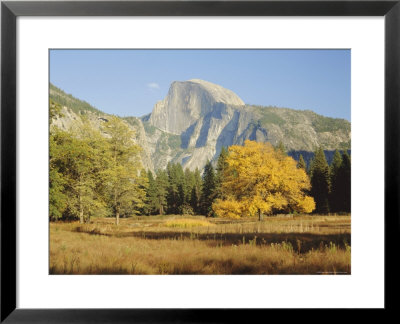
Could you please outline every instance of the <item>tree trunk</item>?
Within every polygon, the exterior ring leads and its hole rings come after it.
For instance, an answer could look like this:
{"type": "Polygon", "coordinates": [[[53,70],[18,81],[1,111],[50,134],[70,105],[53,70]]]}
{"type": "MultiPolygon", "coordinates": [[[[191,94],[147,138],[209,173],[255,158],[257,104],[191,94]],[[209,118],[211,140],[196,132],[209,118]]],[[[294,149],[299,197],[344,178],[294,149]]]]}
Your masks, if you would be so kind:
{"type": "Polygon", "coordinates": [[[259,222],[260,221],[264,220],[263,219],[263,217],[260,209],[258,209],[259,222]]]}
{"type": "Polygon", "coordinates": [[[80,224],[83,224],[84,223],[83,212],[84,211],[80,210],[80,224]]]}
{"type": "Polygon", "coordinates": [[[117,190],[118,189],[114,188],[114,202],[116,213],[116,225],[119,225],[119,220],[120,212],[119,207],[117,201],[117,190]]]}
{"type": "Polygon", "coordinates": [[[80,223],[83,224],[84,222],[83,210],[82,203],[82,199],[80,195],[79,197],[79,201],[80,217],[80,223]]]}
{"type": "Polygon", "coordinates": [[[119,225],[119,218],[120,214],[118,210],[116,213],[116,225],[119,225]]]}
{"type": "MultiPolygon", "coordinates": [[[[79,199],[79,210],[80,220],[80,224],[83,224],[84,222],[83,207],[82,202],[81,187],[79,187],[79,193],[78,191],[79,199]]],[[[82,182],[82,174],[79,174],[79,183],[81,186],[82,182]]]]}

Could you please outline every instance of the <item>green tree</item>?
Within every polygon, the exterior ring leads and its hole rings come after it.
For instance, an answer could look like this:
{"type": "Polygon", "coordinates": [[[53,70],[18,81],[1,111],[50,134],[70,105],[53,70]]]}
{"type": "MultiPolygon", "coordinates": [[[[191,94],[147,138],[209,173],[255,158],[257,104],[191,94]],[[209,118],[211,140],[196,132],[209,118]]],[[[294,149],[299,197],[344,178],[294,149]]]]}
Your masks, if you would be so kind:
{"type": "Polygon", "coordinates": [[[195,182],[194,173],[187,168],[186,168],[184,172],[184,203],[186,204],[190,204],[192,190],[194,186],[195,182]]]}
{"type": "Polygon", "coordinates": [[[297,168],[302,168],[300,169],[306,170],[307,168],[306,164],[302,155],[303,154],[300,154],[298,163],[297,164],[297,168]]]}
{"type": "Polygon", "coordinates": [[[222,186],[224,170],[226,169],[228,165],[226,161],[226,160],[228,156],[228,150],[224,147],[222,147],[220,154],[217,161],[216,173],[215,180],[215,198],[221,198],[222,200],[222,186]]]}
{"type": "Polygon", "coordinates": [[[156,192],[154,203],[154,208],[158,211],[159,215],[163,215],[165,210],[167,209],[168,177],[167,172],[164,170],[157,170],[157,175],[155,180],[156,192]]]}
{"type": "Polygon", "coordinates": [[[146,190],[146,204],[144,208],[144,213],[147,215],[153,214],[156,210],[156,192],[157,190],[155,180],[153,174],[149,169],[147,172],[148,186],[146,190]]]}
{"type": "Polygon", "coordinates": [[[134,209],[138,209],[141,214],[145,214],[148,215],[149,213],[148,209],[149,207],[149,202],[147,193],[149,192],[150,183],[147,171],[143,168],[140,172],[140,174],[138,180],[139,189],[143,191],[145,193],[143,197],[138,201],[133,201],[134,207],[134,209]]]}
{"type": "Polygon", "coordinates": [[[104,125],[103,130],[108,136],[108,166],[104,173],[108,196],[108,203],[114,213],[117,225],[118,225],[121,214],[128,215],[137,213],[145,200],[146,194],[141,182],[139,170],[141,169],[141,164],[139,155],[140,147],[134,144],[133,139],[134,132],[128,126],[125,122],[114,116],[112,116],[104,125]]]}
{"type": "Polygon", "coordinates": [[[332,162],[330,166],[330,181],[331,185],[330,200],[330,210],[333,212],[337,212],[339,211],[341,202],[340,203],[340,199],[341,192],[340,194],[340,189],[338,186],[338,180],[339,170],[341,166],[342,162],[342,157],[338,150],[336,150],[334,154],[332,162]]]}
{"type": "Polygon", "coordinates": [[[182,205],[179,210],[181,214],[194,214],[197,210],[198,203],[197,199],[198,185],[198,179],[196,179],[196,173],[194,170],[193,172],[186,168],[184,174],[184,201],[182,205]]]}
{"type": "Polygon", "coordinates": [[[67,207],[68,199],[67,195],[65,193],[65,189],[66,181],[60,169],[61,165],[60,165],[63,153],[62,146],[63,137],[65,137],[66,133],[61,131],[57,126],[50,125],[54,118],[58,117],[62,117],[62,110],[61,105],[50,99],[49,108],[50,133],[49,136],[49,216],[51,220],[57,220],[62,218],[63,214],[67,207]]]}
{"type": "Polygon", "coordinates": [[[51,220],[57,220],[62,218],[68,204],[68,198],[65,192],[66,180],[62,172],[63,162],[63,156],[64,152],[61,146],[67,137],[67,133],[60,130],[55,126],[50,133],[49,142],[49,216],[51,220]]]}
{"type": "Polygon", "coordinates": [[[351,160],[349,154],[345,151],[342,156],[342,163],[338,171],[337,182],[337,189],[339,194],[339,198],[340,204],[338,209],[341,211],[350,212],[351,210],[351,160]]]}
{"type": "Polygon", "coordinates": [[[332,162],[330,166],[331,175],[332,177],[337,176],[337,173],[342,163],[342,157],[339,151],[337,150],[336,149],[333,157],[332,162]]]}
{"type": "Polygon", "coordinates": [[[330,176],[329,167],[322,147],[319,147],[315,153],[314,160],[312,165],[311,182],[311,194],[314,198],[316,205],[316,213],[329,213],[329,203],[330,181],[330,176]]]}
{"type": "Polygon", "coordinates": [[[212,205],[215,199],[216,191],[216,182],[214,169],[210,161],[207,161],[204,170],[203,176],[202,191],[200,205],[201,203],[201,211],[203,215],[210,216],[213,214],[212,205]]]}
{"type": "Polygon", "coordinates": [[[103,200],[98,193],[102,167],[103,148],[104,139],[99,132],[90,127],[86,122],[78,131],[72,132],[65,132],[52,128],[52,133],[50,137],[50,194],[51,214],[59,218],[64,211],[70,216],[79,218],[81,223],[90,221],[91,215],[100,214],[105,211],[105,205],[103,200]],[[66,199],[66,204],[62,201],[62,199],[66,199]],[[58,208],[58,213],[54,210],[58,208]]]}
{"type": "Polygon", "coordinates": [[[198,168],[197,167],[193,173],[194,177],[194,184],[192,188],[191,193],[190,204],[195,214],[196,213],[200,213],[200,203],[202,188],[202,180],[200,172],[198,168]]]}
{"type": "Polygon", "coordinates": [[[178,163],[174,164],[169,162],[167,166],[168,182],[168,195],[167,193],[168,211],[170,213],[178,213],[181,211],[181,207],[184,203],[185,199],[185,181],[184,172],[182,166],[178,163]]]}
{"type": "Polygon", "coordinates": [[[279,141],[278,145],[274,148],[277,150],[278,150],[285,155],[287,154],[286,148],[283,143],[282,141],[279,141]]]}
{"type": "Polygon", "coordinates": [[[306,171],[309,177],[311,178],[314,164],[314,158],[311,158],[309,161],[307,170],[306,171]]]}

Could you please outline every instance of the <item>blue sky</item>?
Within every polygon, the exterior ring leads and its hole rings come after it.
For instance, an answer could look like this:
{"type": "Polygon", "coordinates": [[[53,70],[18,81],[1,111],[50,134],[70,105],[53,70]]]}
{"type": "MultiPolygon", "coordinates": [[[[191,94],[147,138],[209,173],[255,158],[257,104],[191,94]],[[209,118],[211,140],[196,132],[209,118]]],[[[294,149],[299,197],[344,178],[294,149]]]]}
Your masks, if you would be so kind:
{"type": "Polygon", "coordinates": [[[50,50],[50,82],[68,93],[91,104],[104,112],[121,116],[140,116],[150,113],[155,103],[165,97],[172,82],[193,79],[202,79],[218,84],[235,92],[246,103],[266,106],[270,105],[304,110],[309,109],[326,116],[350,119],[350,80],[351,65],[350,50],[50,50]]]}

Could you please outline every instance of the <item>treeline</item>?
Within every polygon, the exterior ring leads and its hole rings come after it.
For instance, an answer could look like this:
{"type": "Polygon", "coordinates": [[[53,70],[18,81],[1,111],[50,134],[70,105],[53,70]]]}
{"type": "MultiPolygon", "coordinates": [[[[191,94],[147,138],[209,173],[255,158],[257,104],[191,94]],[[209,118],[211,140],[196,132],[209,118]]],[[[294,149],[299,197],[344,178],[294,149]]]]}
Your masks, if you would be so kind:
{"type": "MultiPolygon", "coordinates": [[[[248,203],[260,194],[255,189],[255,185],[248,182],[242,182],[237,177],[229,184],[229,175],[226,171],[227,167],[228,150],[223,147],[215,167],[208,161],[202,175],[198,169],[191,171],[187,169],[183,170],[182,166],[178,163],[169,163],[166,170],[158,170],[154,176],[149,170],[147,173],[149,186],[146,195],[146,203],[142,213],[147,215],[164,214],[199,214],[209,216],[217,216],[216,209],[220,207],[214,203],[219,200],[226,200],[227,195],[241,197],[248,195],[246,210],[255,205],[248,203]],[[239,196],[240,186],[246,187],[239,196]],[[236,192],[231,191],[239,183],[236,192]]],[[[319,148],[314,152],[314,157],[308,168],[301,154],[296,167],[304,169],[310,184],[308,188],[306,184],[301,188],[302,178],[296,174],[297,181],[292,182],[291,189],[286,195],[294,198],[294,188],[313,198],[315,202],[314,213],[324,213],[351,212],[351,164],[350,157],[347,152],[340,152],[336,149],[331,165],[328,165],[323,149],[319,148]]],[[[280,160],[279,154],[289,158],[286,164],[279,164],[280,171],[274,171],[276,175],[281,171],[281,183],[289,182],[282,179],[289,174],[291,158],[287,154],[284,145],[280,142],[274,149],[278,157],[268,156],[270,160],[280,160]]],[[[278,212],[310,211],[310,203],[303,204],[302,208],[294,207],[289,201],[286,206],[281,205],[280,208],[271,209],[273,213],[278,212]]],[[[274,191],[269,189],[270,198],[262,200],[269,200],[270,206],[276,206],[272,202],[274,191]]],[[[258,185],[263,182],[254,174],[254,182],[258,185]]],[[[229,209],[238,208],[240,206],[231,202],[229,209]]],[[[255,164],[247,166],[255,172],[255,164]]],[[[268,188],[268,182],[264,182],[263,189],[268,188]]],[[[281,188],[278,193],[280,197],[284,194],[281,188]]],[[[295,172],[291,174],[290,180],[294,179],[295,172]]],[[[299,202],[303,200],[298,196],[296,201],[299,202]]],[[[239,156],[235,158],[236,162],[240,160],[239,156]]],[[[246,175],[246,181],[250,178],[246,175]]]]}
{"type": "MultiPolygon", "coordinates": [[[[309,168],[311,163],[314,159],[315,155],[315,151],[313,152],[302,150],[298,151],[291,150],[286,153],[298,162],[301,154],[307,166],[307,170],[309,168]]],[[[326,150],[324,149],[325,158],[326,158],[328,164],[331,165],[333,161],[334,153],[335,155],[336,150],[326,150]]],[[[346,148],[342,149],[341,147],[345,145],[342,142],[337,149],[341,155],[345,150],[350,157],[351,154],[351,150],[346,148]]]]}
{"type": "MultiPolygon", "coordinates": [[[[351,211],[351,160],[349,154],[345,151],[341,153],[336,149],[331,165],[327,163],[323,149],[320,147],[315,151],[314,158],[311,162],[307,172],[311,181],[311,195],[314,199],[316,203],[316,213],[326,213],[349,212],[351,211]]],[[[299,161],[299,166],[305,169],[306,167],[301,155],[299,161]]]]}
{"type": "Polygon", "coordinates": [[[210,216],[214,216],[212,205],[215,200],[219,195],[221,179],[222,165],[223,161],[227,154],[227,150],[223,147],[218,161],[216,171],[210,162],[206,162],[202,176],[198,167],[193,171],[186,169],[184,171],[180,163],[168,163],[166,170],[158,170],[155,175],[150,171],[147,172],[148,184],[146,195],[146,204],[142,211],[146,215],[179,214],[196,214],[210,216]]]}
{"type": "Polygon", "coordinates": [[[101,114],[101,111],[100,111],[85,101],[77,99],[70,94],[66,93],[62,90],[50,83],[50,99],[54,102],[56,102],[62,106],[66,106],[76,113],[81,114],[87,111],[89,111],[97,114],[101,114]]]}
{"type": "MultiPolygon", "coordinates": [[[[50,126],[49,155],[49,210],[50,220],[66,220],[79,219],[81,223],[90,222],[91,216],[110,217],[115,217],[118,225],[119,218],[137,215],[174,214],[193,214],[212,215],[212,204],[217,194],[218,176],[209,161],[206,165],[202,176],[199,169],[192,171],[185,169],[178,163],[168,163],[166,170],[158,170],[155,174],[142,168],[139,155],[141,148],[133,143],[134,134],[127,124],[119,118],[113,117],[103,120],[100,131],[93,128],[83,115],[81,124],[76,130],[64,131],[53,125],[50,126]]],[[[59,104],[50,100],[50,120],[62,116],[62,110],[59,104]]],[[[225,155],[227,150],[223,149],[221,155],[225,155]]]]}
{"type": "MultiPolygon", "coordinates": [[[[168,163],[166,170],[157,170],[154,174],[142,168],[139,155],[141,148],[133,142],[134,134],[127,124],[118,117],[111,117],[103,121],[100,130],[94,129],[83,115],[81,124],[76,130],[64,131],[51,124],[50,128],[49,185],[49,214],[51,220],[79,219],[81,223],[90,221],[91,216],[115,217],[117,225],[120,217],[128,217],[133,215],[196,214],[210,216],[230,215],[239,216],[237,210],[241,208],[241,214],[269,214],[279,212],[308,212],[313,211],[318,213],[341,212],[351,212],[350,187],[351,164],[349,154],[336,151],[332,163],[328,165],[322,147],[316,150],[314,159],[308,169],[301,155],[297,163],[287,154],[282,143],[272,149],[266,144],[254,144],[250,141],[242,147],[223,148],[214,168],[211,162],[207,163],[203,171],[185,169],[178,163],[168,163]],[[303,173],[296,172],[296,169],[305,169],[303,173]],[[276,186],[276,179],[282,179],[276,186]]],[[[54,119],[61,115],[61,106],[50,100],[50,118],[54,119]]]]}

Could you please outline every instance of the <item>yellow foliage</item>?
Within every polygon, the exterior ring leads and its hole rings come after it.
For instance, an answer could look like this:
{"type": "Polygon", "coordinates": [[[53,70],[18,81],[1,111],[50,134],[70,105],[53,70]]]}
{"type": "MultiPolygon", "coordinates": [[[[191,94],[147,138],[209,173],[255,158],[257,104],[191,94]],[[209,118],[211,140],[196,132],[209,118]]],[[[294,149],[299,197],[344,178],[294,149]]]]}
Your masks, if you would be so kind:
{"type": "Polygon", "coordinates": [[[298,202],[298,206],[299,208],[298,212],[303,213],[310,213],[314,210],[315,210],[316,205],[314,200],[312,197],[306,196],[306,197],[298,202]]]}
{"type": "Polygon", "coordinates": [[[279,150],[275,150],[270,143],[259,143],[247,140],[243,146],[231,146],[226,161],[227,166],[224,171],[221,191],[223,197],[230,197],[217,200],[213,205],[214,212],[220,217],[239,218],[245,216],[253,216],[257,214],[270,214],[274,212],[290,212],[294,211],[308,213],[315,209],[315,203],[312,197],[307,196],[305,192],[310,189],[310,181],[304,170],[297,168],[296,161],[279,150]]]}
{"type": "Polygon", "coordinates": [[[214,202],[213,207],[213,209],[216,214],[220,217],[230,218],[234,219],[238,219],[242,217],[243,215],[243,204],[235,200],[230,200],[232,199],[224,200],[218,199],[214,202]]]}

